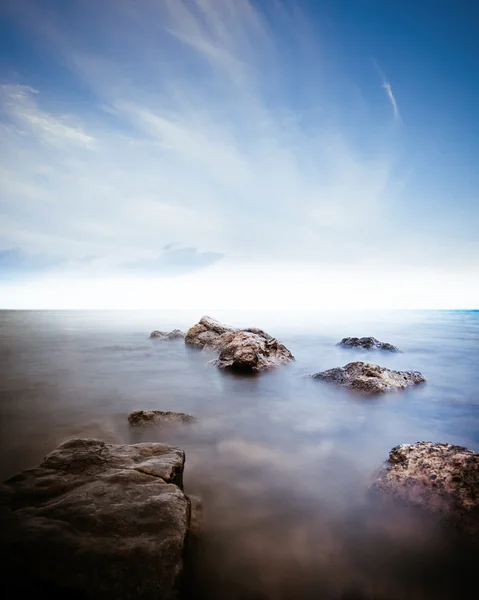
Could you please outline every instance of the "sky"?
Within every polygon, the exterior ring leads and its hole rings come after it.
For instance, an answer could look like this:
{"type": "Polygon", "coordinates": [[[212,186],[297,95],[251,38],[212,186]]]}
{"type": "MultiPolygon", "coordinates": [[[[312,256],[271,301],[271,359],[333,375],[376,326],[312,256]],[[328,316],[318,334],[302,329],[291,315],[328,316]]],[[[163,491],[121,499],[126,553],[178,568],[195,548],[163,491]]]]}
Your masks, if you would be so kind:
{"type": "Polygon", "coordinates": [[[479,308],[479,4],[470,0],[295,0],[3,0],[0,18],[0,308],[194,308],[218,309],[479,308]]]}

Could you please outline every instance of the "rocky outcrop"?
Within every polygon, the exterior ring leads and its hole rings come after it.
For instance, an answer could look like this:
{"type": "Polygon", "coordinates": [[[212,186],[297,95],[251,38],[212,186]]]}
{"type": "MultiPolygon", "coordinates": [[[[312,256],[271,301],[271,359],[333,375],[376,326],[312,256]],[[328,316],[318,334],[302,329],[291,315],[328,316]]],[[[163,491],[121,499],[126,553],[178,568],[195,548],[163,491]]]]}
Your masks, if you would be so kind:
{"type": "Polygon", "coordinates": [[[377,474],[372,486],[374,492],[442,515],[479,539],[479,454],[464,447],[441,443],[423,442],[412,444],[405,444],[393,448],[385,465],[377,474]]]}
{"type": "Polygon", "coordinates": [[[145,411],[143,410],[134,410],[128,417],[128,421],[130,425],[153,425],[174,424],[191,423],[195,421],[195,418],[191,415],[185,413],[168,411],[154,410],[145,411]]]}
{"type": "Polygon", "coordinates": [[[183,563],[183,553],[190,522],[190,503],[182,490],[182,476],[185,457],[182,450],[160,443],[143,443],[131,445],[111,445],[94,439],[75,439],[64,443],[46,457],[39,467],[22,472],[0,485],[0,517],[3,581],[7,580],[16,590],[39,587],[49,597],[70,597],[97,600],[169,600],[176,597],[176,590],[183,563]]]}
{"type": "Polygon", "coordinates": [[[220,353],[217,359],[212,363],[221,368],[228,368],[243,371],[262,371],[273,367],[277,367],[287,363],[295,358],[290,351],[282,344],[275,339],[267,339],[260,335],[247,331],[242,331],[238,332],[231,332],[222,336],[220,353]]]}
{"type": "Polygon", "coordinates": [[[175,329],[170,332],[166,332],[155,330],[150,334],[150,338],[163,340],[184,339],[186,335],[185,333],[177,329],[175,329]]]}
{"type": "Polygon", "coordinates": [[[186,334],[185,343],[201,348],[208,347],[215,349],[220,343],[220,336],[226,333],[236,331],[235,329],[225,326],[208,316],[203,316],[197,324],[190,328],[186,334]]]}
{"type": "Polygon", "coordinates": [[[201,348],[219,351],[219,356],[211,362],[220,368],[225,368],[242,371],[261,371],[282,365],[294,360],[292,353],[282,344],[261,329],[253,328],[237,329],[225,326],[209,317],[205,316],[186,333],[185,343],[201,348]]]}
{"type": "Polygon", "coordinates": [[[373,337],[345,337],[336,345],[345,348],[355,348],[369,350],[384,350],[392,352],[401,352],[398,348],[391,344],[390,343],[382,342],[373,337]]]}
{"type": "Polygon", "coordinates": [[[336,384],[366,394],[376,394],[391,391],[400,390],[426,381],[423,375],[416,371],[401,371],[391,370],[381,366],[359,361],[350,363],[343,367],[338,367],[314,374],[311,377],[336,384]]]}

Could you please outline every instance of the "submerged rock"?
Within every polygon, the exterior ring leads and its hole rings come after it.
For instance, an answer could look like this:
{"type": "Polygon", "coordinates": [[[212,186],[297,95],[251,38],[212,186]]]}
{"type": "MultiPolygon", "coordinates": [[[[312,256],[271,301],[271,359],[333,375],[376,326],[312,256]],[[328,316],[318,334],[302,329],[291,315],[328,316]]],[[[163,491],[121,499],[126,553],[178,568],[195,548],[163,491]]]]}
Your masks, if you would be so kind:
{"type": "Polygon", "coordinates": [[[372,485],[372,490],[388,497],[443,515],[479,539],[479,454],[464,447],[442,443],[424,442],[405,444],[393,448],[385,465],[377,474],[377,478],[372,485]]]}
{"type": "Polygon", "coordinates": [[[358,348],[368,350],[384,350],[394,352],[401,352],[398,348],[391,344],[390,343],[382,342],[373,337],[345,337],[336,345],[347,348],[358,348]]]}
{"type": "Polygon", "coordinates": [[[182,478],[185,456],[182,450],[160,443],[143,443],[131,445],[113,445],[91,439],[73,439],[61,445],[46,457],[39,467],[21,472],[0,485],[0,516],[3,581],[7,578],[15,590],[38,586],[52,597],[59,592],[65,597],[114,600],[169,600],[175,598],[178,580],[183,564],[183,553],[190,522],[190,503],[182,490],[182,478]]]}
{"type": "Polygon", "coordinates": [[[198,538],[202,534],[204,527],[204,517],[203,504],[202,500],[199,496],[193,495],[188,496],[191,506],[191,513],[190,526],[189,531],[190,535],[194,536],[198,538]]]}
{"type": "Polygon", "coordinates": [[[185,413],[168,411],[154,410],[147,411],[141,410],[134,410],[128,417],[128,422],[132,425],[149,425],[153,424],[156,425],[182,423],[190,423],[195,421],[195,418],[191,415],[185,413]]]}
{"type": "Polygon", "coordinates": [[[343,367],[334,368],[312,375],[312,377],[336,384],[366,394],[374,394],[403,389],[426,381],[423,375],[416,371],[398,371],[385,368],[378,365],[358,361],[350,363],[343,367]]]}
{"type": "Polygon", "coordinates": [[[244,371],[260,371],[279,366],[291,361],[295,358],[288,349],[276,339],[260,329],[254,328],[237,329],[225,326],[209,317],[205,316],[186,333],[185,343],[202,348],[219,351],[219,356],[211,362],[220,368],[226,368],[244,371]]]}
{"type": "Polygon", "coordinates": [[[185,333],[177,329],[175,329],[170,332],[166,332],[155,330],[150,334],[150,338],[165,340],[184,339],[186,335],[185,333]]]}

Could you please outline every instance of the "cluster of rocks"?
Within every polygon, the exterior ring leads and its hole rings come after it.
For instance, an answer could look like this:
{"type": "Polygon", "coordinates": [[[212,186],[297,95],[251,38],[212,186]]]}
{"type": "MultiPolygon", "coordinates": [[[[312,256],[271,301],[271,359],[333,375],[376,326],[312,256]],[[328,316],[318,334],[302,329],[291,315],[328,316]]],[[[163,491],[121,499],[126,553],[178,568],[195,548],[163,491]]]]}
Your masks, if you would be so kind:
{"type": "MultiPolygon", "coordinates": [[[[398,371],[367,362],[361,361],[354,361],[342,367],[338,367],[313,374],[312,378],[339,385],[364,395],[371,395],[400,390],[425,382],[425,378],[419,371],[398,371]]],[[[389,343],[380,341],[373,337],[345,337],[335,345],[343,348],[370,351],[385,351],[397,353],[401,352],[397,347],[389,343]]]]}
{"type": "MultiPolygon", "coordinates": [[[[21,472],[0,485],[0,519],[3,580],[17,594],[35,593],[39,590],[50,597],[71,597],[95,600],[105,599],[172,600],[177,597],[189,543],[201,530],[201,500],[185,495],[182,482],[185,459],[183,450],[166,444],[154,443],[115,445],[92,439],[74,439],[63,444],[47,456],[38,467],[21,472]]],[[[382,498],[403,502],[441,515],[475,538],[479,538],[479,455],[463,447],[427,442],[393,447],[386,463],[374,476],[371,491],[382,498]]],[[[292,353],[274,337],[257,328],[238,329],[227,327],[208,317],[204,317],[186,333],[154,331],[150,337],[163,340],[184,339],[186,344],[218,354],[211,362],[220,368],[255,372],[287,364],[294,359],[292,353]]],[[[421,373],[414,371],[397,371],[358,361],[312,375],[316,379],[337,384],[363,394],[375,394],[406,388],[425,381],[421,373]]],[[[159,410],[135,410],[127,417],[131,426],[185,425],[193,423],[196,418],[185,413],[159,410]]],[[[372,338],[344,338],[339,344],[344,347],[397,351],[395,347],[372,338]]]]}
{"type": "Polygon", "coordinates": [[[278,340],[262,330],[257,328],[252,328],[239,329],[228,327],[205,315],[199,322],[188,330],[185,339],[185,343],[197,347],[220,352],[218,356],[211,362],[219,368],[243,371],[259,372],[286,364],[294,359],[292,353],[282,344],[278,340]]]}
{"type": "MultiPolygon", "coordinates": [[[[294,356],[286,346],[261,329],[252,327],[240,329],[227,326],[207,316],[203,316],[198,323],[193,326],[184,334],[177,329],[169,333],[155,331],[149,336],[164,339],[184,338],[185,344],[198,348],[217,353],[217,357],[209,362],[220,368],[246,372],[259,372],[286,364],[294,360],[294,356]]],[[[414,371],[397,371],[366,362],[356,361],[346,365],[313,374],[313,378],[336,384],[364,394],[375,394],[402,389],[426,381],[421,373],[414,371]]],[[[357,348],[365,350],[383,350],[391,352],[401,352],[390,343],[380,341],[373,337],[348,337],[342,339],[337,345],[346,348],[357,348]]]]}

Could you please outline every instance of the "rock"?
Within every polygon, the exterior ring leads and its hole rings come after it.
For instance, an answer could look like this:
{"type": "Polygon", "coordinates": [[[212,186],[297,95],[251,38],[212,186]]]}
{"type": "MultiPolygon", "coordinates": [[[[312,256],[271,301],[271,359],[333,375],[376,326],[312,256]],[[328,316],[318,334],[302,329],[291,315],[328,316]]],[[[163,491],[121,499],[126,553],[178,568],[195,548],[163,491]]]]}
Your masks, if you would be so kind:
{"type": "Polygon", "coordinates": [[[217,367],[246,371],[260,371],[285,364],[295,358],[283,344],[262,330],[257,328],[238,329],[225,326],[209,317],[205,316],[198,323],[187,331],[185,343],[201,348],[219,351],[219,357],[212,361],[217,367]]]}
{"type": "Polygon", "coordinates": [[[160,443],[143,443],[131,445],[113,445],[91,439],[73,439],[61,445],[46,457],[39,467],[21,472],[0,485],[0,519],[3,580],[7,579],[14,589],[40,587],[47,597],[71,597],[89,600],[169,600],[175,598],[178,580],[182,570],[184,548],[190,521],[190,503],[182,490],[182,478],[185,456],[182,450],[160,443]]]}
{"type": "Polygon", "coordinates": [[[186,335],[185,333],[177,329],[175,329],[170,332],[166,332],[155,330],[150,334],[150,338],[165,340],[184,339],[186,335]]]}
{"type": "Polygon", "coordinates": [[[154,410],[149,411],[135,410],[128,415],[128,422],[132,425],[160,425],[165,424],[188,423],[194,422],[195,418],[191,415],[185,413],[168,411],[154,410]]]}
{"type": "Polygon", "coordinates": [[[190,534],[194,536],[199,537],[203,531],[204,527],[204,521],[203,504],[201,498],[195,495],[189,495],[188,497],[190,501],[191,507],[191,515],[190,526],[189,530],[190,534]]]}
{"type": "Polygon", "coordinates": [[[372,483],[372,490],[377,493],[441,515],[479,539],[479,454],[460,446],[422,441],[412,444],[406,444],[395,447],[390,451],[389,458],[384,467],[377,474],[376,480],[372,483]]]}
{"type": "Polygon", "coordinates": [[[234,329],[225,326],[208,316],[203,316],[198,323],[189,329],[185,338],[185,343],[202,348],[206,346],[215,347],[219,337],[225,333],[235,331],[234,329]]]}
{"type": "Polygon", "coordinates": [[[364,337],[360,338],[356,337],[346,337],[341,340],[337,345],[342,347],[349,348],[357,348],[369,350],[385,350],[393,352],[401,352],[398,348],[389,343],[381,342],[373,337],[364,337]]]}
{"type": "Polygon", "coordinates": [[[422,374],[416,371],[401,371],[391,370],[381,366],[358,361],[350,363],[343,367],[338,367],[314,374],[312,377],[336,384],[366,394],[374,394],[403,389],[426,381],[422,374]]]}
{"type": "Polygon", "coordinates": [[[267,369],[285,364],[294,359],[293,355],[284,345],[280,343],[275,338],[268,339],[255,333],[247,331],[240,331],[221,335],[220,355],[212,363],[221,368],[226,368],[243,371],[262,371],[267,369]]]}

